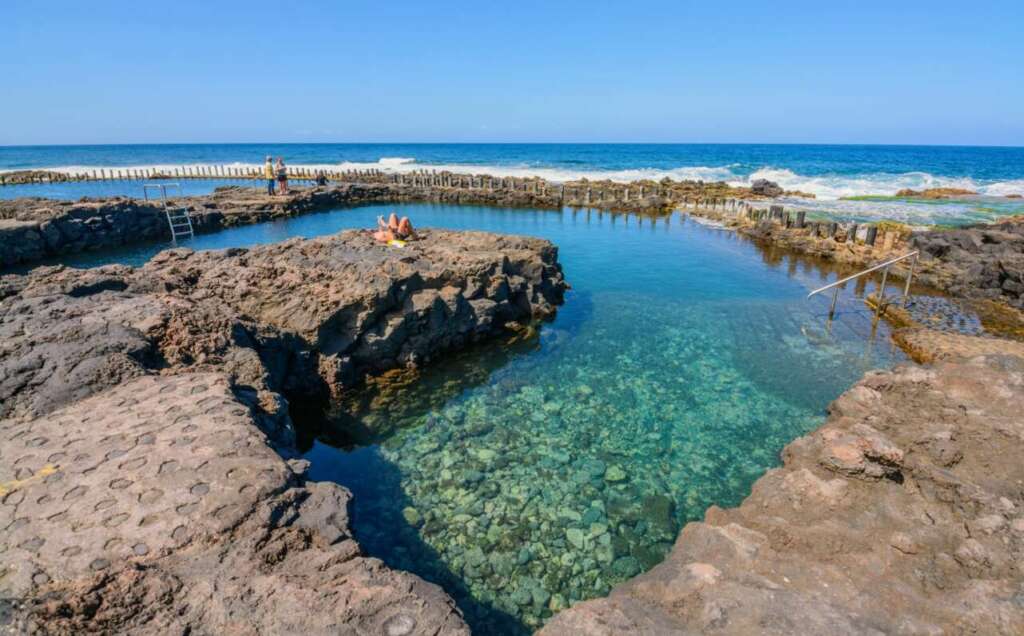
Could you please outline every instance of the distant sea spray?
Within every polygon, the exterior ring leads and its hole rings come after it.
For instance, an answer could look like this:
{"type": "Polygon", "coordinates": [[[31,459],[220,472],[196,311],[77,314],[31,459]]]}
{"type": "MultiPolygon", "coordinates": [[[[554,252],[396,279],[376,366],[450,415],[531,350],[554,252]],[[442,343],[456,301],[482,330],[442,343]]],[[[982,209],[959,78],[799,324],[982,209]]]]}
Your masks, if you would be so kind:
{"type": "MultiPolygon", "coordinates": [[[[848,219],[888,218],[917,224],[977,222],[1024,212],[1024,200],[996,198],[1024,194],[1024,147],[785,145],[743,144],[426,144],[376,143],[368,144],[166,144],[75,146],[0,146],[0,171],[27,169],[51,169],[75,174],[103,169],[162,169],[210,167],[260,168],[265,156],[283,157],[292,168],[332,171],[377,169],[386,173],[405,173],[420,170],[513,177],[540,176],[556,183],[581,179],[627,182],[641,179],[723,181],[735,186],[747,186],[759,178],[777,182],[785,189],[815,195],[815,199],[796,198],[783,201],[787,206],[805,208],[848,219]],[[922,190],[939,187],[964,189],[988,196],[968,200],[919,202],[900,200],[850,201],[854,197],[891,197],[902,189],[922,190]]],[[[0,196],[60,196],[36,192],[27,186],[20,195],[9,187],[0,196]]],[[[84,184],[68,184],[68,189],[86,194],[84,184]]],[[[124,191],[136,187],[125,183],[124,191]]]]}
{"type": "MultiPolygon", "coordinates": [[[[413,157],[382,157],[377,162],[291,163],[287,165],[297,169],[339,171],[376,169],[386,173],[409,173],[421,170],[445,171],[462,174],[486,174],[498,177],[541,177],[553,182],[575,181],[584,178],[593,181],[607,180],[624,183],[639,180],[659,181],[667,177],[675,181],[694,180],[709,182],[723,181],[733,186],[744,187],[759,179],[766,179],[777,183],[786,190],[811,194],[824,201],[868,195],[891,196],[904,189],[921,190],[933,188],[959,188],[990,196],[1024,195],[1024,178],[986,183],[967,177],[945,177],[917,171],[898,174],[876,173],[808,176],[786,168],[767,166],[746,173],[736,164],[721,166],[682,166],[670,169],[648,168],[631,168],[615,170],[537,166],[524,164],[514,165],[492,165],[468,163],[420,163],[413,157]]],[[[186,167],[196,170],[213,165],[222,165],[234,168],[260,168],[262,163],[234,162],[221,163],[147,164],[120,166],[116,168],[131,170],[153,169],[166,171],[186,167]]],[[[76,175],[111,167],[106,165],[58,165],[45,168],[76,175]]]]}

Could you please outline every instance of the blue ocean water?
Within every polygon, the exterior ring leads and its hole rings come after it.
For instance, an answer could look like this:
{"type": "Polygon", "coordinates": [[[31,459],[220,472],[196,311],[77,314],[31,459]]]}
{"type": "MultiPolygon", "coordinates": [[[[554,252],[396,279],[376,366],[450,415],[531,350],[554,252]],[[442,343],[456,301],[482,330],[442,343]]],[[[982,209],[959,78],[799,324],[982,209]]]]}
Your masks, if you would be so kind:
{"type": "MultiPolygon", "coordinates": [[[[554,612],[580,600],[606,594],[610,588],[663,559],[684,522],[701,518],[708,505],[735,506],[764,471],[778,464],[781,447],[822,423],[826,405],[869,369],[889,366],[904,358],[891,347],[884,322],[875,332],[853,288],[843,291],[838,322],[826,326],[827,299],[804,300],[808,291],[837,276],[818,263],[764,250],[733,233],[700,225],[680,214],[654,219],[589,210],[534,210],[411,204],[344,209],[202,235],[186,244],[197,249],[236,247],[374,226],[377,216],[395,210],[423,227],[484,230],[544,237],[556,242],[571,290],[553,322],[542,325],[535,336],[492,344],[446,358],[417,377],[351,397],[307,444],[312,479],[338,481],[354,493],[352,515],[356,537],[369,554],[442,585],[457,601],[477,634],[525,633],[542,624],[554,612]]],[[[79,267],[114,262],[141,264],[168,244],[151,244],[64,259],[79,267]]]]}
{"type": "MultiPolygon", "coordinates": [[[[451,165],[560,170],[570,173],[598,172],[708,170],[708,174],[747,176],[766,168],[785,170],[807,177],[839,177],[894,176],[920,173],[943,179],[968,179],[980,185],[1024,180],[1024,148],[1010,147],[733,144],[156,144],[146,145],[46,146],[0,146],[0,170],[65,166],[118,167],[155,165],[261,163],[265,155],[284,156],[294,165],[362,163],[375,164],[388,159],[410,159],[423,166],[451,165]]],[[[862,194],[886,194],[882,192],[866,192],[862,194]]]]}
{"type": "MultiPolygon", "coordinates": [[[[583,178],[625,181],[643,178],[696,179],[746,185],[755,179],[768,178],[789,190],[815,194],[816,200],[795,199],[787,203],[838,218],[865,220],[887,218],[918,224],[960,224],[1024,212],[1024,200],[1002,198],[1008,195],[1024,195],[1024,148],[985,147],[714,144],[159,144],[153,145],[46,146],[0,147],[0,171],[33,168],[59,168],[73,172],[111,167],[130,168],[191,165],[255,166],[267,155],[282,156],[292,165],[336,169],[381,169],[391,171],[426,169],[489,173],[504,176],[539,175],[557,181],[583,178]],[[875,195],[890,197],[905,188],[920,190],[935,187],[954,187],[978,192],[982,197],[937,203],[900,200],[855,201],[848,198],[875,195]]],[[[132,181],[97,184],[69,184],[50,186],[20,186],[0,188],[0,197],[37,196],[72,198],[120,194],[138,197],[139,184],[132,181]]],[[[195,192],[212,190],[213,184],[189,186],[195,192]]]]}

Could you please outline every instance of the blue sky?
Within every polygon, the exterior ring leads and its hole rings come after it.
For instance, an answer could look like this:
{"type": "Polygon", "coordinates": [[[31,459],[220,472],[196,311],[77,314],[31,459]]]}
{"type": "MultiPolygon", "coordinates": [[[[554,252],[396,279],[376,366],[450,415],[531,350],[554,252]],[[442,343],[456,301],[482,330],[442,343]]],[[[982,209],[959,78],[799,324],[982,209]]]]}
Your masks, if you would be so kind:
{"type": "Polygon", "coordinates": [[[1024,2],[708,2],[401,2],[232,2],[215,0],[142,3],[98,0],[91,2],[5,0],[0,33],[0,68],[5,79],[0,108],[0,144],[280,141],[766,142],[1024,145],[1024,2]]]}

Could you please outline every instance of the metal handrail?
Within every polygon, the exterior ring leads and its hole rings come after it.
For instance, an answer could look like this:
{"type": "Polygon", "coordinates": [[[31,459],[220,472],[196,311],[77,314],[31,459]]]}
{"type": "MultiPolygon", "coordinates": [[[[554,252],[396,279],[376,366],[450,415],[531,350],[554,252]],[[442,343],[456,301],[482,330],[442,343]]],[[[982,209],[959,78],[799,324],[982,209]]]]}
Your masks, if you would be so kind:
{"type": "Polygon", "coordinates": [[[829,314],[829,320],[833,317],[837,301],[839,287],[850,281],[879,270],[884,270],[881,285],[880,283],[876,311],[876,318],[880,313],[883,303],[885,286],[890,265],[913,257],[904,287],[901,306],[905,306],[908,296],[912,278],[919,254],[919,250],[915,250],[901,256],[891,259],[867,269],[809,292],[805,300],[809,300],[813,296],[831,288],[835,288],[829,314]]]}
{"type": "Polygon", "coordinates": [[[177,188],[177,198],[183,198],[183,192],[180,183],[176,182],[170,182],[172,183],[149,184],[143,184],[144,200],[149,201],[148,193],[149,189],[159,190],[165,202],[167,198],[167,188],[177,188]]]}
{"type": "Polygon", "coordinates": [[[172,206],[168,198],[167,188],[177,189],[177,198],[184,199],[183,192],[180,183],[172,182],[173,183],[143,184],[144,200],[150,201],[148,194],[150,188],[159,191],[161,200],[172,238],[173,242],[177,243],[178,236],[194,238],[194,229],[186,204],[172,206]],[[186,226],[187,230],[178,231],[186,226]],[[180,222],[183,217],[186,223],[180,222]],[[173,214],[178,211],[181,214],[173,214]]]}

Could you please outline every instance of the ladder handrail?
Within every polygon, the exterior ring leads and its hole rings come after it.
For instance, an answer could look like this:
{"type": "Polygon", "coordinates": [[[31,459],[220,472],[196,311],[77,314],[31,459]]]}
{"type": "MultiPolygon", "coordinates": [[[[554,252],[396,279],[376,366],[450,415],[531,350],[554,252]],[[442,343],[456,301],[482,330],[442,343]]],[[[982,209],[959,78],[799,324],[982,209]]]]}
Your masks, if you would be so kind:
{"type": "Polygon", "coordinates": [[[829,313],[829,321],[834,316],[840,287],[850,281],[879,270],[883,270],[882,280],[878,288],[878,296],[876,304],[875,319],[879,318],[885,299],[885,288],[890,265],[913,257],[905,283],[902,298],[902,305],[905,306],[909,294],[911,282],[920,251],[915,250],[901,256],[887,260],[870,268],[836,281],[810,292],[804,300],[808,300],[815,295],[824,291],[834,288],[833,298],[831,302],[829,313]]]}
{"type": "Polygon", "coordinates": [[[149,201],[148,193],[149,189],[159,190],[166,205],[167,195],[167,188],[177,188],[177,198],[183,198],[183,192],[179,182],[171,182],[167,183],[151,183],[143,184],[144,196],[144,200],[149,201]]]}
{"type": "Polygon", "coordinates": [[[167,193],[167,188],[177,188],[177,198],[184,199],[183,192],[180,183],[172,182],[171,183],[143,184],[144,200],[149,201],[148,193],[150,189],[158,190],[172,237],[172,241],[177,242],[179,236],[184,237],[194,238],[194,229],[187,205],[171,205],[167,193]],[[178,231],[179,228],[188,228],[186,230],[178,231]],[[184,223],[180,222],[184,218],[184,223]]]}
{"type": "Polygon", "coordinates": [[[809,293],[806,298],[808,299],[817,294],[855,279],[862,276],[887,267],[891,265],[911,257],[915,257],[919,255],[919,250],[915,250],[906,254],[886,261],[870,268],[831,283],[820,288],[814,290],[809,293]]]}

